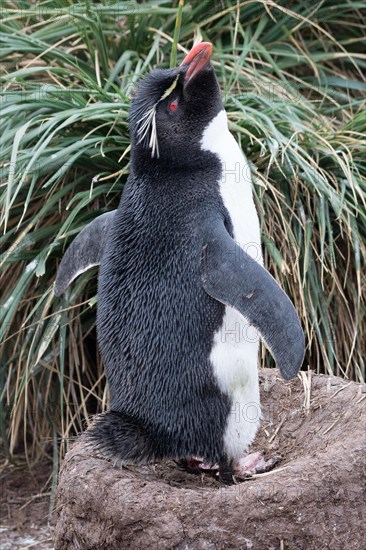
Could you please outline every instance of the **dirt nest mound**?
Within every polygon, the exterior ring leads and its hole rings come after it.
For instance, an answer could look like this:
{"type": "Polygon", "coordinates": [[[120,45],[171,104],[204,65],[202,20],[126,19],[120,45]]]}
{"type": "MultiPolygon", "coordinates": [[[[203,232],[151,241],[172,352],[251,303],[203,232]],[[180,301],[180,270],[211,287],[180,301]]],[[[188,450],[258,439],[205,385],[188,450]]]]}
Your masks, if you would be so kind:
{"type": "Polygon", "coordinates": [[[263,417],[262,425],[252,450],[263,450],[267,457],[280,454],[283,460],[272,471],[254,476],[237,485],[225,486],[209,475],[193,475],[179,469],[173,461],[143,467],[115,468],[108,460],[91,455],[79,440],[68,454],[62,467],[58,492],[57,521],[55,540],[55,549],[122,549],[126,548],[193,549],[307,549],[360,549],[364,542],[364,472],[366,419],[365,414],[366,386],[329,376],[304,373],[293,381],[284,382],[277,371],[264,369],[260,374],[263,417]]]}

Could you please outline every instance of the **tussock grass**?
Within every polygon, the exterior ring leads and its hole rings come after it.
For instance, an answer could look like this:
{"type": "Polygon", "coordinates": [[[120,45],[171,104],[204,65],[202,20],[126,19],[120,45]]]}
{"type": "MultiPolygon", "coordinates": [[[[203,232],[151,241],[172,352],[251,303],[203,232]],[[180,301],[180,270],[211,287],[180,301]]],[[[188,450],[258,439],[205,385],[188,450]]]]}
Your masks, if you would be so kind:
{"type": "MultiPolygon", "coordinates": [[[[74,236],[98,214],[116,207],[129,170],[129,144],[127,116],[131,93],[138,78],[156,65],[169,67],[178,2],[158,1],[97,2],[23,1],[3,2],[0,24],[1,70],[0,202],[1,206],[0,429],[8,459],[22,449],[30,461],[52,454],[55,464],[69,437],[81,430],[89,414],[104,409],[108,399],[95,337],[96,269],[84,274],[72,286],[66,299],[55,299],[52,292],[58,262],[74,236]]],[[[214,42],[214,61],[233,132],[252,164],[257,204],[261,217],[266,265],[290,295],[302,319],[308,341],[307,362],[312,370],[365,380],[365,306],[362,295],[365,290],[366,186],[365,99],[365,11],[363,2],[331,1],[314,2],[233,1],[184,3],[176,62],[180,62],[196,38],[214,42]]],[[[262,364],[271,364],[270,354],[262,354],[262,364]]]]}

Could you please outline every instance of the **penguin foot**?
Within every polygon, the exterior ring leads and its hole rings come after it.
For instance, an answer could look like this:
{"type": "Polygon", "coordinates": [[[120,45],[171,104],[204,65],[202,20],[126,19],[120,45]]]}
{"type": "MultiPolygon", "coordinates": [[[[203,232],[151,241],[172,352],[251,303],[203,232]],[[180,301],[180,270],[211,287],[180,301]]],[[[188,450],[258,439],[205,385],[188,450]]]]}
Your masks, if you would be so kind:
{"type": "Polygon", "coordinates": [[[227,462],[218,464],[210,465],[206,463],[201,459],[196,457],[188,457],[190,458],[181,459],[176,461],[177,465],[189,473],[197,475],[207,474],[217,480],[218,480],[227,485],[231,485],[237,482],[234,475],[234,472],[230,466],[227,462]]]}
{"type": "Polygon", "coordinates": [[[230,463],[225,459],[221,460],[220,464],[210,465],[205,463],[201,458],[195,457],[191,457],[177,461],[178,465],[189,473],[198,474],[206,473],[218,479],[225,484],[235,484],[248,478],[256,474],[263,473],[271,470],[281,460],[280,456],[276,455],[266,460],[261,452],[254,452],[235,460],[230,463]]]}
{"type": "Polygon", "coordinates": [[[177,462],[178,466],[190,473],[197,474],[207,473],[211,474],[215,474],[219,469],[218,464],[212,465],[205,463],[202,458],[194,457],[188,457],[190,458],[181,459],[177,462]]]}
{"type": "Polygon", "coordinates": [[[232,462],[232,467],[234,471],[234,475],[239,477],[244,478],[257,474],[266,472],[270,470],[280,461],[280,457],[275,455],[271,459],[266,460],[261,452],[255,452],[236,460],[232,462]]]}
{"type": "Polygon", "coordinates": [[[228,484],[236,484],[245,480],[251,477],[255,474],[263,473],[272,469],[280,460],[280,456],[275,456],[267,460],[266,460],[261,452],[255,452],[238,459],[234,460],[229,463],[225,460],[221,461],[219,472],[216,474],[223,483],[228,484]]]}

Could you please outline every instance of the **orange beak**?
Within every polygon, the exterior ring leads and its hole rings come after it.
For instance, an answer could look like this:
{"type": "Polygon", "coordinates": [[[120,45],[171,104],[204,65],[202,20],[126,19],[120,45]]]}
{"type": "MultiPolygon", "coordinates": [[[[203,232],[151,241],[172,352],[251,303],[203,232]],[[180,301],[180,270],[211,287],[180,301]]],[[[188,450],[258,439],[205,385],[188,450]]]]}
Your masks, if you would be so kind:
{"type": "Polygon", "coordinates": [[[210,60],[212,52],[212,44],[208,42],[202,42],[194,46],[183,61],[181,65],[189,65],[188,69],[185,76],[185,84],[193,77],[201,71],[207,64],[210,60]]]}

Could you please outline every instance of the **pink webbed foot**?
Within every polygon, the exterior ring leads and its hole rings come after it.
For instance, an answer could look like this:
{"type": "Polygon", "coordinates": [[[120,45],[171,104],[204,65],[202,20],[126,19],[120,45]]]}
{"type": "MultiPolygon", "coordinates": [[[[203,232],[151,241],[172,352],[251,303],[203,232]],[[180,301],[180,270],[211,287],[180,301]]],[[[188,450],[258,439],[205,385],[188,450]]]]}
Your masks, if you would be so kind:
{"type": "Polygon", "coordinates": [[[223,483],[230,484],[242,481],[254,475],[266,472],[272,469],[280,460],[280,456],[274,456],[266,460],[261,452],[254,452],[230,462],[224,460],[219,464],[210,465],[204,462],[203,459],[196,457],[190,457],[179,461],[179,465],[190,473],[199,474],[205,473],[220,479],[223,483]]]}
{"type": "Polygon", "coordinates": [[[241,458],[234,461],[231,466],[233,470],[234,476],[245,477],[252,476],[252,475],[266,472],[272,469],[280,460],[280,456],[275,456],[270,458],[266,460],[261,452],[254,452],[241,458]]]}
{"type": "Polygon", "coordinates": [[[189,458],[179,460],[178,464],[183,468],[190,473],[199,474],[203,473],[207,473],[212,474],[218,472],[219,468],[218,464],[210,465],[204,462],[203,459],[196,457],[187,457],[189,458]]]}

